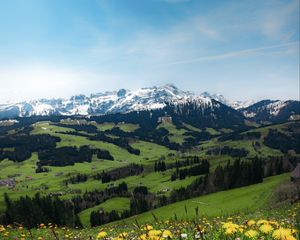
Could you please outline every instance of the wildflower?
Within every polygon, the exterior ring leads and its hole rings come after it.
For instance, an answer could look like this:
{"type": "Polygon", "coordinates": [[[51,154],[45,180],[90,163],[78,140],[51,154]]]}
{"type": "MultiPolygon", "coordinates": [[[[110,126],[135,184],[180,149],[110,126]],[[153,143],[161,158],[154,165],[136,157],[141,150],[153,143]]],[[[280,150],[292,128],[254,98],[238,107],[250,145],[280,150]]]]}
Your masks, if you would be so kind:
{"type": "Polygon", "coordinates": [[[45,223],[44,225],[43,223],[38,226],[41,228],[46,228],[45,223]]]}
{"type": "Polygon", "coordinates": [[[148,234],[150,235],[148,236],[157,236],[161,235],[162,232],[159,230],[152,230],[154,229],[150,230],[148,234]]]}
{"type": "Polygon", "coordinates": [[[249,222],[248,220],[246,224],[249,226],[253,226],[255,223],[255,221],[253,220],[249,220],[249,222]]]}
{"type": "Polygon", "coordinates": [[[284,239],[287,240],[298,240],[296,238],[291,235],[289,236],[288,236],[284,239]]]}
{"type": "Polygon", "coordinates": [[[269,221],[268,221],[264,219],[260,219],[262,220],[258,220],[256,224],[258,225],[269,224],[269,221]]]}
{"type": "Polygon", "coordinates": [[[272,235],[273,238],[277,240],[285,240],[289,237],[291,237],[291,230],[289,229],[284,228],[280,228],[276,230],[275,230],[272,235]]]}
{"type": "Polygon", "coordinates": [[[225,234],[227,235],[231,235],[237,232],[237,228],[229,227],[225,230],[225,234]]]}
{"type": "Polygon", "coordinates": [[[186,233],[182,233],[181,236],[181,238],[186,239],[187,238],[187,234],[186,233]]]}
{"type": "Polygon", "coordinates": [[[235,228],[236,229],[240,227],[238,225],[231,222],[225,222],[227,223],[223,223],[222,227],[225,228],[235,228]]]}
{"type": "Polygon", "coordinates": [[[2,225],[0,225],[0,233],[5,231],[5,227],[2,225]]]}
{"type": "Polygon", "coordinates": [[[119,234],[118,237],[120,239],[125,239],[128,235],[128,233],[124,232],[123,232],[119,234]]]}
{"type": "Polygon", "coordinates": [[[276,227],[279,227],[279,225],[277,221],[269,221],[270,224],[276,227]]]}
{"type": "Polygon", "coordinates": [[[146,224],[144,228],[144,230],[145,230],[149,231],[153,229],[154,228],[150,225],[146,224]]]}
{"type": "Polygon", "coordinates": [[[172,238],[172,234],[171,231],[167,230],[164,230],[162,234],[162,237],[165,238],[172,238]]]}
{"type": "Polygon", "coordinates": [[[253,238],[257,236],[258,234],[258,232],[254,230],[247,230],[249,231],[245,232],[245,236],[250,237],[248,238],[253,238]]]}
{"type": "Polygon", "coordinates": [[[294,234],[298,232],[296,229],[291,229],[291,233],[294,234]]]}
{"type": "Polygon", "coordinates": [[[259,229],[262,233],[267,234],[271,232],[272,230],[273,232],[273,227],[269,224],[263,224],[259,229]]]}
{"type": "Polygon", "coordinates": [[[145,234],[143,234],[139,236],[139,239],[142,240],[146,240],[147,239],[147,235],[145,234]]]}
{"type": "Polygon", "coordinates": [[[101,239],[106,237],[107,235],[108,234],[104,231],[100,231],[97,236],[97,239],[101,239]]]}
{"type": "Polygon", "coordinates": [[[199,233],[195,234],[195,239],[200,239],[201,238],[201,234],[198,232],[199,233]]]}

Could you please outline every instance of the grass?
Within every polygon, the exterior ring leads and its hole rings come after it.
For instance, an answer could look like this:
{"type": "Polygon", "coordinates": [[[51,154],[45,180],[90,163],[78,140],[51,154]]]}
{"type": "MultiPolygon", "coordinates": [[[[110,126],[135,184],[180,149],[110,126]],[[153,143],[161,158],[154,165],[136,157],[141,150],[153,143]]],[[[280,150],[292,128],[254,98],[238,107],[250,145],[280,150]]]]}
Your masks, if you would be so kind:
{"type": "Polygon", "coordinates": [[[192,131],[198,132],[202,132],[202,130],[191,125],[186,123],[183,123],[183,126],[187,128],[192,131]]]}
{"type": "MultiPolygon", "coordinates": [[[[75,195],[74,190],[81,190],[81,192],[88,190],[100,189],[102,184],[100,181],[88,182],[81,184],[72,185],[70,184],[68,188],[64,185],[64,180],[68,179],[68,174],[83,173],[90,175],[103,170],[107,170],[119,167],[124,166],[124,163],[113,161],[101,160],[95,159],[90,163],[76,163],[72,166],[57,167],[49,166],[50,172],[46,173],[40,173],[36,174],[35,172],[37,157],[36,152],[31,158],[20,163],[15,163],[9,160],[4,160],[0,162],[0,175],[2,179],[4,179],[17,174],[16,178],[16,187],[13,189],[9,189],[5,186],[0,187],[0,211],[4,209],[3,196],[4,192],[7,192],[12,199],[16,199],[23,195],[33,196],[36,192],[40,192],[43,194],[48,194],[52,192],[64,192],[64,198],[69,198],[75,195]],[[29,180],[28,177],[32,177],[29,180]]],[[[102,190],[106,186],[102,185],[102,190]]]]}
{"type": "Polygon", "coordinates": [[[75,229],[64,227],[57,227],[52,224],[42,224],[37,228],[29,230],[23,227],[18,226],[11,226],[9,227],[0,225],[0,238],[5,240],[18,239],[41,239],[45,240],[60,239],[72,239],[76,240],[91,239],[185,239],[189,240],[193,239],[214,240],[224,239],[228,240],[245,239],[243,240],[258,239],[272,240],[279,239],[283,239],[300,240],[299,230],[300,208],[300,203],[291,205],[282,205],[270,211],[266,210],[256,211],[249,214],[242,212],[230,215],[230,219],[226,215],[215,218],[203,218],[199,217],[193,220],[181,221],[177,220],[159,221],[151,220],[144,225],[136,224],[126,224],[125,222],[92,228],[88,227],[81,229],[75,229]]]}
{"type": "MultiPolygon", "coordinates": [[[[94,155],[91,163],[77,163],[73,166],[57,167],[48,167],[51,172],[35,174],[35,170],[38,157],[35,152],[29,160],[18,163],[7,160],[0,161],[0,179],[4,179],[17,174],[15,178],[17,182],[15,189],[9,189],[5,186],[0,187],[0,211],[4,211],[3,193],[7,191],[12,199],[16,199],[24,195],[32,196],[37,192],[44,194],[48,194],[52,192],[63,192],[63,198],[67,199],[79,194],[97,189],[100,190],[105,189],[108,185],[89,177],[88,181],[82,183],[65,186],[64,182],[70,175],[78,173],[83,173],[90,176],[98,172],[106,171],[125,166],[131,163],[135,163],[143,165],[145,170],[144,173],[138,176],[131,176],[115,181],[116,185],[124,181],[130,189],[140,185],[148,186],[150,192],[168,195],[171,190],[189,185],[196,177],[188,177],[183,180],[170,181],[171,174],[174,170],[169,170],[163,173],[159,172],[154,172],[154,162],[163,157],[168,164],[182,158],[177,152],[160,145],[154,143],[143,141],[131,141],[131,146],[142,151],[139,156],[128,153],[126,150],[110,143],[99,141],[92,141],[84,137],[64,134],[58,132],[63,132],[72,131],[72,129],[50,125],[49,122],[40,122],[33,125],[34,129],[31,134],[48,134],[60,137],[61,141],[57,146],[77,146],[88,145],[95,148],[107,149],[114,157],[116,161],[110,161],[99,159],[94,155]],[[29,175],[33,179],[27,179],[29,175]]],[[[188,213],[194,216],[194,210],[197,205],[202,214],[213,215],[235,211],[246,208],[263,206],[266,202],[274,186],[282,180],[287,179],[286,175],[266,179],[262,185],[256,185],[234,190],[208,195],[195,200],[190,200],[165,207],[160,210],[154,210],[153,213],[166,218],[174,217],[174,211],[180,219],[186,217],[184,206],[187,205],[188,213]],[[199,204],[196,202],[202,202],[205,204],[199,204]]],[[[254,149],[252,145],[252,141],[245,140],[239,141],[234,141],[218,142],[218,136],[201,144],[199,148],[195,148],[184,155],[196,155],[209,160],[211,165],[211,172],[218,165],[226,164],[228,160],[232,160],[231,156],[221,155],[207,155],[205,151],[216,146],[228,146],[238,148],[246,148],[249,152],[248,157],[252,157],[258,154],[254,149]]],[[[175,125],[168,123],[163,123],[158,127],[165,127],[171,133],[170,140],[175,142],[182,143],[185,137],[183,134],[187,132],[185,129],[176,129],[175,125]]],[[[96,125],[98,129],[103,131],[118,126],[124,131],[133,131],[140,126],[132,124],[121,124],[107,123],[101,124],[91,123],[96,125]]],[[[261,143],[260,156],[277,156],[283,154],[278,150],[269,148],[263,144],[263,138],[256,140],[261,143]]],[[[264,137],[270,128],[276,128],[283,132],[289,123],[257,128],[249,131],[260,131],[264,137]]],[[[142,221],[152,218],[151,212],[137,216],[142,221]]],[[[119,204],[114,200],[105,203],[118,208],[119,204]]],[[[215,135],[220,133],[217,130],[207,128],[206,130],[215,135]]],[[[184,125],[189,129],[193,131],[202,131],[189,125],[184,125]]]]}
{"type": "Polygon", "coordinates": [[[183,134],[187,132],[185,129],[177,129],[175,125],[171,123],[167,122],[163,123],[161,123],[156,127],[159,128],[164,128],[168,130],[169,132],[169,139],[171,142],[175,142],[181,144],[185,141],[183,140],[187,137],[183,134]]]}
{"type": "MultiPolygon", "coordinates": [[[[40,122],[33,125],[34,129],[31,134],[48,134],[60,137],[62,141],[58,143],[58,147],[65,146],[77,146],[88,145],[97,148],[109,150],[115,159],[114,161],[102,160],[94,156],[91,163],[76,163],[72,166],[57,167],[49,166],[50,172],[36,174],[35,170],[38,157],[35,152],[31,158],[25,161],[18,163],[8,160],[4,160],[0,162],[0,178],[5,179],[12,175],[16,175],[16,187],[13,189],[9,189],[5,186],[0,187],[0,211],[4,210],[3,195],[6,191],[13,200],[25,195],[33,196],[38,191],[44,194],[48,194],[52,192],[63,192],[63,198],[67,199],[79,194],[88,191],[105,189],[108,186],[100,181],[89,178],[87,182],[76,184],[69,184],[67,188],[63,182],[71,175],[78,173],[86,174],[89,176],[99,172],[106,171],[125,166],[133,162],[138,164],[149,165],[148,169],[152,169],[155,160],[170,153],[176,153],[167,148],[153,143],[142,141],[137,141],[131,144],[133,147],[142,150],[139,156],[131,154],[127,151],[113,144],[99,141],[91,141],[84,137],[63,134],[58,132],[63,132],[72,131],[72,129],[60,127],[49,124],[49,122],[40,122]],[[29,175],[32,179],[26,179],[29,175]]],[[[137,125],[120,124],[128,130],[136,128],[137,125]]],[[[155,182],[160,186],[166,179],[158,177],[155,182]]],[[[136,176],[128,180],[130,185],[133,186],[133,182],[140,178],[136,176]]],[[[154,178],[150,175],[143,179],[150,183],[154,178]]],[[[128,181],[125,179],[121,179],[119,182],[128,181]]]]}
{"type": "Polygon", "coordinates": [[[99,209],[103,209],[105,211],[110,212],[113,210],[114,210],[120,213],[121,212],[130,208],[130,200],[129,198],[121,197],[117,197],[108,200],[103,203],[96,206],[83,211],[79,214],[80,219],[84,227],[90,227],[90,216],[91,212],[101,210],[99,209]]]}
{"type": "Polygon", "coordinates": [[[139,125],[137,124],[121,123],[116,124],[111,122],[105,122],[107,123],[97,124],[96,123],[94,124],[97,128],[97,129],[101,131],[110,130],[115,127],[119,127],[122,130],[126,132],[130,132],[134,131],[139,128],[139,125]]]}
{"type": "Polygon", "coordinates": [[[210,133],[212,135],[216,135],[220,134],[220,132],[212,128],[206,128],[206,131],[210,133]]]}
{"type": "Polygon", "coordinates": [[[141,152],[140,156],[141,156],[143,160],[147,160],[142,162],[149,165],[149,163],[153,164],[153,161],[157,160],[161,157],[163,156],[167,156],[169,154],[174,154],[177,152],[172,150],[171,150],[166,147],[153,143],[142,141],[137,141],[131,144],[132,147],[140,150],[141,152]]]}
{"type": "Polygon", "coordinates": [[[170,177],[171,173],[172,172],[168,171],[163,173],[161,172],[153,172],[143,175],[132,176],[128,177],[115,181],[115,185],[116,185],[122,182],[126,182],[130,190],[138,186],[144,186],[148,187],[149,191],[155,193],[161,192],[165,194],[167,194],[173,189],[177,189],[181,187],[185,187],[191,183],[197,177],[187,177],[186,179],[182,180],[170,181],[171,175],[170,177]]]}
{"type": "Polygon", "coordinates": [[[274,189],[280,184],[289,179],[289,174],[283,174],[277,176],[266,178],[263,183],[253,185],[235,189],[211,194],[187,200],[168,205],[142,214],[130,218],[124,221],[127,223],[133,222],[137,220],[140,223],[144,223],[153,221],[153,213],[159,220],[164,220],[174,218],[175,213],[178,219],[187,219],[192,220],[195,216],[195,208],[198,207],[200,215],[210,217],[227,214],[231,214],[240,211],[253,211],[265,207],[268,203],[274,189]],[[185,206],[187,210],[187,214],[185,210],[185,206]]]}

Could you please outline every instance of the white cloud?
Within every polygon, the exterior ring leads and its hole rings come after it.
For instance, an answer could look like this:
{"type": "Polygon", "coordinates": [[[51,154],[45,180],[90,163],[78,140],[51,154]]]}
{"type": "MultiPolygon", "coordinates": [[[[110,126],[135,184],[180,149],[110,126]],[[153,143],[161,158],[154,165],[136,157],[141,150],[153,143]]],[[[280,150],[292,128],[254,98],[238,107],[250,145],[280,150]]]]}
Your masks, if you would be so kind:
{"type": "Polygon", "coordinates": [[[262,31],[264,35],[271,39],[279,39],[287,41],[296,33],[297,29],[294,29],[295,25],[294,24],[290,25],[290,23],[297,23],[299,29],[299,0],[292,0],[287,4],[284,2],[278,2],[274,1],[272,5],[273,7],[261,13],[262,17],[262,23],[260,24],[262,31]]]}
{"type": "Polygon", "coordinates": [[[196,29],[202,34],[208,37],[216,40],[220,40],[221,39],[221,35],[220,34],[217,30],[207,26],[202,23],[198,23],[200,24],[196,25],[196,29]]]}
{"type": "MultiPolygon", "coordinates": [[[[209,61],[217,61],[232,58],[247,56],[255,54],[260,54],[265,52],[265,51],[282,48],[287,48],[289,50],[285,50],[284,53],[291,51],[290,49],[293,49],[293,51],[297,51],[297,49],[295,48],[288,48],[289,47],[294,47],[299,45],[299,42],[289,42],[289,43],[267,46],[263,47],[246,49],[242,50],[229,52],[227,53],[209,56],[200,57],[196,58],[188,59],[180,61],[171,62],[169,63],[163,64],[160,66],[166,66],[173,65],[186,64],[198,62],[209,61]]],[[[278,54],[278,52],[275,53],[278,54]]],[[[294,52],[290,52],[292,53],[294,53],[294,52]]]]}

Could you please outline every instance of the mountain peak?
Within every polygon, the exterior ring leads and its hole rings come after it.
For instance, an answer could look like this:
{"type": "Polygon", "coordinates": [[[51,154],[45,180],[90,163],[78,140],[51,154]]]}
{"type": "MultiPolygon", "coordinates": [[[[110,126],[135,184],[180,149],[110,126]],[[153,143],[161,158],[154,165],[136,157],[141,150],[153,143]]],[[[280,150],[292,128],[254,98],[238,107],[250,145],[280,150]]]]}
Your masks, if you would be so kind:
{"type": "Polygon", "coordinates": [[[164,88],[169,89],[172,90],[170,89],[174,90],[178,90],[178,89],[174,84],[170,83],[166,84],[162,87],[164,88]]]}
{"type": "Polygon", "coordinates": [[[164,108],[169,101],[180,107],[191,103],[198,106],[202,109],[219,106],[213,99],[221,103],[229,106],[241,112],[246,116],[254,116],[252,112],[252,108],[267,109],[269,114],[276,115],[286,106],[290,106],[285,102],[280,102],[268,100],[260,102],[255,105],[253,101],[241,102],[243,101],[232,102],[228,101],[222,94],[212,94],[205,92],[199,95],[192,92],[180,90],[173,84],[167,84],[162,86],[156,87],[141,88],[133,91],[127,90],[122,88],[117,91],[106,92],[102,93],[86,95],[75,95],[68,99],[43,99],[26,102],[27,101],[14,104],[0,104],[0,118],[6,118],[25,117],[37,115],[41,115],[45,116],[52,115],[92,115],[116,113],[122,113],[132,111],[155,109],[164,108]],[[249,109],[244,109],[249,106],[249,109]]]}
{"type": "Polygon", "coordinates": [[[117,96],[120,97],[124,97],[126,95],[127,91],[123,88],[121,89],[117,92],[117,96]]]}

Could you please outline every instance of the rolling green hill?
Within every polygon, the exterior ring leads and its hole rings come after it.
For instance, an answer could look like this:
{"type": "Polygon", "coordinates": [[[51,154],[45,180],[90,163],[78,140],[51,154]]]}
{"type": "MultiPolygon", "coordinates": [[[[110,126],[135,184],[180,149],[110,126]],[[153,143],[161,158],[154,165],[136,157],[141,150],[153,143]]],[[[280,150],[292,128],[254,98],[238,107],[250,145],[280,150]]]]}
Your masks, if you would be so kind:
{"type": "MultiPolygon", "coordinates": [[[[0,160],[0,212],[5,210],[3,194],[7,193],[12,200],[16,200],[25,195],[32,197],[38,192],[43,196],[58,196],[64,200],[71,200],[77,197],[84,197],[87,193],[106,191],[125,182],[129,193],[118,195],[108,195],[110,199],[106,199],[99,204],[91,203],[79,213],[80,219],[85,226],[89,226],[89,216],[91,212],[101,209],[108,212],[115,210],[121,212],[129,208],[131,194],[137,187],[146,187],[150,198],[154,196],[158,199],[169,198],[175,190],[189,187],[200,178],[204,178],[206,174],[178,176],[180,172],[196,166],[203,160],[208,160],[210,167],[210,173],[214,172],[216,168],[230,164],[239,159],[244,162],[251,162],[256,158],[263,159],[265,166],[265,174],[268,174],[267,168],[272,170],[274,175],[291,170],[299,156],[296,139],[299,133],[299,122],[289,122],[273,125],[252,127],[245,130],[233,131],[229,129],[199,128],[188,123],[176,124],[171,121],[160,123],[152,130],[153,135],[146,136],[140,124],[107,122],[102,123],[86,120],[70,120],[62,119],[59,123],[49,120],[36,122],[14,128],[10,126],[3,141],[14,141],[14,139],[25,139],[31,137],[44,136],[48,138],[57,138],[56,149],[74,147],[78,149],[85,146],[91,151],[90,161],[76,162],[68,166],[42,165],[42,172],[36,173],[37,166],[41,166],[40,152],[46,150],[35,150],[31,152],[31,156],[25,160],[11,160],[7,158],[0,160]],[[268,139],[270,132],[276,137],[296,144],[290,145],[278,146],[268,139]],[[114,160],[108,160],[100,157],[96,154],[99,149],[108,151],[114,160]],[[142,171],[136,173],[126,169],[131,167],[130,163],[140,167],[142,171]],[[156,163],[165,163],[165,169],[161,170],[154,169],[156,163]],[[111,178],[107,181],[103,180],[103,174],[108,174],[111,178]],[[275,171],[277,164],[283,164],[279,172],[275,171]],[[128,146],[138,151],[138,153],[131,152],[128,146]],[[82,175],[85,180],[75,180],[82,175]],[[95,139],[98,135],[102,140],[95,139]],[[173,175],[178,175],[174,180],[173,175]],[[193,159],[198,159],[195,163],[193,159]]],[[[273,189],[281,182],[287,179],[287,175],[281,175],[276,177],[266,178],[263,183],[242,188],[220,192],[176,203],[139,215],[136,219],[145,222],[153,218],[152,213],[159,218],[171,218],[176,214],[178,218],[182,218],[195,216],[195,208],[199,206],[199,213],[210,216],[248,209],[256,209],[265,205],[273,189]],[[187,215],[184,209],[187,205],[187,215]]],[[[20,145],[10,145],[0,148],[0,156],[16,152],[20,145]]],[[[56,160],[63,163],[64,157],[58,156],[56,160]]],[[[127,221],[133,221],[132,217],[127,221]]]]}
{"type": "Polygon", "coordinates": [[[263,183],[253,185],[231,190],[224,191],[182,201],[159,208],[124,220],[123,219],[121,224],[127,223],[133,223],[137,221],[141,224],[154,221],[154,216],[161,221],[175,218],[175,214],[178,220],[192,220],[197,218],[195,209],[198,208],[199,210],[198,216],[205,217],[213,217],[230,215],[234,213],[241,212],[246,213],[253,212],[263,207],[267,207],[275,188],[284,182],[289,180],[289,174],[283,174],[277,176],[266,178],[263,183]]]}

